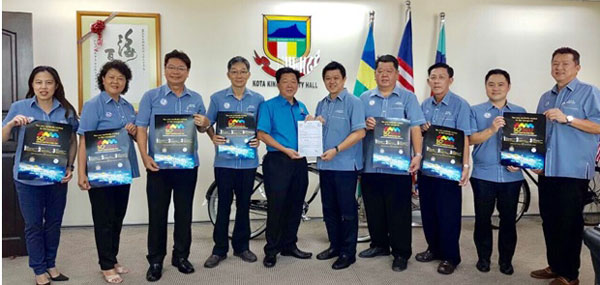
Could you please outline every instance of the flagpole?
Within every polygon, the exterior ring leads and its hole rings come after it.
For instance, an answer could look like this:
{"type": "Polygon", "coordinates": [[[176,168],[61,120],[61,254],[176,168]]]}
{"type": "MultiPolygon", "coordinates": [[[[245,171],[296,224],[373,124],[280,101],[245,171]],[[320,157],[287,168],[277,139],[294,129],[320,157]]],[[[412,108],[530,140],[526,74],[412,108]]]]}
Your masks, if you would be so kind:
{"type": "Polygon", "coordinates": [[[375,12],[376,11],[372,10],[369,13],[369,21],[370,25],[373,25],[374,23],[375,12]]]}
{"type": "Polygon", "coordinates": [[[407,0],[405,3],[407,7],[405,18],[405,24],[409,21],[410,17],[411,9],[411,1],[409,0],[407,0]]]}
{"type": "Polygon", "coordinates": [[[445,22],[445,12],[441,12],[440,15],[440,26],[444,24],[445,22]]]}

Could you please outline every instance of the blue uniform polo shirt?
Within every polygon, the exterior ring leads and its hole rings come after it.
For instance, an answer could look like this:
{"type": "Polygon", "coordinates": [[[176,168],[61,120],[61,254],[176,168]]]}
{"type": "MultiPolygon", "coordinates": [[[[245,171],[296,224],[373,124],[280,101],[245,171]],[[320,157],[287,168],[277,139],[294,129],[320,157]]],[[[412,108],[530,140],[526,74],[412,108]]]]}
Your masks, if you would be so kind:
{"type": "MultiPolygon", "coordinates": [[[[65,116],[66,109],[62,106],[58,100],[54,99],[51,111],[48,114],[37,104],[36,95],[31,98],[23,99],[12,104],[6,117],[3,121],[3,127],[7,125],[15,116],[20,115],[42,121],[48,121],[58,123],[69,124],[73,127],[73,131],[76,132],[79,126],[79,122],[75,119],[75,115],[72,111],[67,119],[65,116]]],[[[15,162],[13,166],[13,176],[14,180],[27,185],[38,186],[42,186],[55,184],[56,183],[33,180],[22,180],[18,179],[18,166],[21,159],[23,148],[23,143],[25,132],[25,126],[19,126],[17,132],[17,145],[15,157],[15,162]]]]}
{"type": "MultiPolygon", "coordinates": [[[[364,108],[360,99],[350,94],[345,88],[333,101],[329,95],[319,102],[316,109],[315,116],[322,116],[325,121],[323,128],[323,145],[324,151],[334,148],[343,142],[352,132],[365,128],[365,119],[364,108]]],[[[340,152],[330,161],[324,161],[319,157],[317,160],[317,167],[321,170],[330,170],[347,171],[360,170],[363,168],[362,145],[362,140],[349,148],[340,152]]]]}
{"type": "MultiPolygon", "coordinates": [[[[88,131],[115,129],[123,128],[129,123],[135,124],[136,116],[133,105],[131,104],[121,96],[118,102],[105,92],[101,92],[99,95],[95,96],[86,102],[83,107],[80,120],[80,126],[77,133],[81,135],[88,131]]],[[[130,136],[129,143],[129,150],[128,157],[130,162],[132,173],[132,178],[140,177],[137,156],[132,138],[130,136]]]]}
{"type": "MultiPolygon", "coordinates": [[[[593,179],[595,170],[595,156],[598,146],[600,135],[587,133],[569,125],[547,120],[546,125],[546,146],[545,175],[553,177],[566,177],[584,179],[593,179]]],[[[589,120],[600,125],[600,90],[596,87],[575,79],[559,91],[557,85],[542,95],[538,104],[537,113],[541,114],[549,109],[558,108],[566,115],[571,115],[575,118],[589,120]]]]}
{"type": "MultiPolygon", "coordinates": [[[[388,97],[384,97],[377,88],[364,92],[360,97],[365,110],[365,119],[369,117],[378,117],[406,119],[410,121],[410,127],[418,126],[425,123],[425,119],[414,94],[399,87],[395,87],[391,94],[388,97]]],[[[379,173],[409,175],[407,172],[384,168],[374,168],[372,159],[374,148],[374,131],[368,131],[364,140],[363,149],[365,165],[363,171],[366,173],[379,173]]]]}
{"type": "MultiPolygon", "coordinates": [[[[231,87],[230,87],[213,94],[210,98],[210,104],[207,112],[207,116],[210,121],[211,125],[216,123],[218,112],[232,112],[253,114],[256,121],[259,107],[264,101],[264,97],[262,95],[247,88],[245,89],[241,100],[236,98],[231,87]]],[[[215,154],[214,167],[218,167],[240,169],[249,169],[258,167],[258,155],[254,160],[242,159],[226,159],[215,154]]],[[[215,153],[217,152],[217,148],[215,145],[215,153]]]]}
{"type": "MultiPolygon", "coordinates": [[[[152,157],[154,153],[155,131],[155,115],[189,114],[190,115],[197,114],[206,115],[206,110],[201,95],[191,90],[186,87],[179,98],[166,84],[146,92],[141,99],[139,106],[139,110],[135,125],[143,127],[148,127],[149,131],[148,140],[148,155],[152,157]]],[[[198,145],[196,142],[194,154],[195,167],[199,166],[199,161],[197,151],[198,145]]]]}
{"type": "MultiPolygon", "coordinates": [[[[502,132],[502,127],[498,132],[494,134],[487,140],[479,144],[475,145],[472,153],[473,159],[473,166],[472,177],[483,180],[502,183],[519,181],[524,179],[522,171],[514,172],[508,171],[506,167],[500,164],[500,156],[502,132]]],[[[502,109],[498,109],[489,101],[471,107],[471,133],[480,132],[490,127],[494,119],[498,116],[502,116],[506,113],[525,113],[526,109],[508,102],[502,109]]]]}
{"type": "MultiPolygon", "coordinates": [[[[285,147],[298,151],[298,138],[297,121],[304,121],[308,114],[308,110],[304,104],[294,98],[294,105],[290,104],[281,94],[275,97],[266,101],[260,105],[257,129],[268,134],[280,144],[285,147]]],[[[270,152],[279,151],[276,149],[267,145],[267,150],[270,152]]]]}
{"type": "Polygon", "coordinates": [[[449,91],[440,102],[436,103],[433,95],[423,101],[421,105],[426,121],[434,125],[455,128],[463,131],[467,135],[471,135],[470,116],[471,110],[467,101],[450,91],[449,91]]]}

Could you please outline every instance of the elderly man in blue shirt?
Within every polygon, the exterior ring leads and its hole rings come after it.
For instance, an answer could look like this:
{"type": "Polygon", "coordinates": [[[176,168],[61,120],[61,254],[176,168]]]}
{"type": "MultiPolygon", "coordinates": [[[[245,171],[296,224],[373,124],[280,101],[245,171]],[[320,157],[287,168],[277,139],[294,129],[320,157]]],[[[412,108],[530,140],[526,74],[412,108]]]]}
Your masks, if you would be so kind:
{"type": "Polygon", "coordinates": [[[510,89],[510,75],[506,71],[499,69],[491,69],[485,77],[485,87],[489,101],[471,107],[471,123],[472,133],[469,139],[470,144],[475,146],[473,152],[473,171],[470,179],[474,194],[475,218],[474,240],[478,256],[477,269],[482,272],[490,272],[490,262],[493,246],[493,239],[491,219],[495,206],[498,210],[500,221],[499,238],[498,243],[500,272],[509,275],[513,274],[512,260],[517,242],[516,221],[516,214],[520,189],[524,179],[520,168],[511,166],[501,166],[500,161],[500,155],[502,132],[502,128],[506,123],[503,116],[506,113],[526,113],[525,109],[507,101],[507,95],[510,89]]]}
{"type": "MultiPolygon", "coordinates": [[[[217,185],[218,203],[217,217],[213,233],[214,246],[211,255],[203,265],[207,268],[216,267],[222,260],[226,258],[229,246],[229,241],[228,237],[230,212],[234,193],[236,198],[236,211],[235,222],[232,239],[232,244],[234,255],[247,262],[255,262],[258,257],[249,249],[250,227],[249,213],[250,199],[253,189],[256,170],[258,166],[258,158],[257,154],[253,159],[231,158],[226,158],[216,154],[214,162],[214,174],[217,185]]],[[[264,100],[262,95],[245,87],[250,75],[250,64],[247,59],[237,55],[227,63],[227,76],[231,82],[231,86],[212,95],[207,115],[211,125],[207,133],[215,145],[215,150],[228,140],[224,137],[216,134],[212,126],[217,121],[218,113],[223,112],[228,112],[252,114],[256,119],[259,107],[264,100]]],[[[259,141],[255,138],[248,143],[252,147],[256,149],[259,145],[259,141]]]]}
{"type": "Polygon", "coordinates": [[[172,193],[175,210],[174,243],[171,264],[184,274],[194,273],[194,266],[188,261],[191,243],[191,228],[193,200],[197,178],[198,164],[197,143],[194,152],[194,169],[161,169],[153,159],[155,136],[155,115],[160,114],[172,115],[177,114],[186,114],[193,115],[195,124],[199,132],[205,132],[209,126],[209,121],[204,115],[206,111],[202,98],[198,93],[188,89],[185,85],[191,66],[191,59],[184,53],[176,49],[165,55],[165,75],[167,84],[148,91],[143,95],[139,107],[139,112],[136,119],[137,131],[137,141],[141,157],[147,170],[147,183],[146,188],[149,212],[148,247],[147,259],[150,265],[145,279],[152,282],[159,280],[162,276],[162,265],[166,252],[168,211],[172,193]]]}
{"type": "Polygon", "coordinates": [[[436,63],[428,68],[428,83],[434,95],[424,100],[421,106],[427,122],[420,127],[426,132],[431,125],[443,126],[462,130],[465,135],[463,154],[463,169],[462,176],[459,182],[419,174],[418,180],[420,201],[424,234],[428,244],[427,250],[416,255],[416,260],[422,262],[429,262],[437,259],[441,260],[437,271],[442,274],[452,274],[457,266],[461,261],[460,255],[459,242],[461,227],[461,219],[462,187],[468,182],[469,166],[469,141],[467,136],[471,134],[470,117],[470,107],[467,101],[450,91],[450,86],[453,81],[454,69],[444,63],[436,63]]]}
{"type": "Polygon", "coordinates": [[[363,168],[361,139],[365,136],[364,108],[360,99],[348,93],[344,86],[346,78],[346,70],[340,63],[333,61],[324,67],[322,74],[324,82],[329,94],[318,103],[315,115],[323,124],[323,147],[325,151],[317,161],[319,173],[323,211],[323,218],[325,222],[330,243],[329,248],[317,255],[317,259],[322,260],[338,257],[331,267],[336,270],[347,268],[355,262],[356,249],[358,230],[358,221],[357,204],[355,199],[358,171],[363,168]]]}
{"type": "Polygon", "coordinates": [[[596,87],[578,80],[577,75],[581,67],[579,53],[572,48],[564,47],[553,51],[551,63],[551,74],[557,84],[541,96],[536,112],[547,117],[546,133],[546,157],[544,170],[539,171],[539,210],[542,217],[548,267],[530,273],[533,278],[554,280],[549,284],[580,284],[578,280],[582,242],[583,224],[582,210],[589,180],[593,178],[595,167],[595,157],[600,137],[600,90],[596,87]]]}
{"type": "Polygon", "coordinates": [[[364,160],[365,164],[361,178],[361,190],[367,216],[369,233],[371,237],[370,247],[359,254],[362,259],[391,254],[393,255],[392,270],[401,272],[407,268],[407,262],[412,254],[411,242],[412,238],[411,228],[412,212],[411,202],[412,192],[412,179],[410,173],[415,173],[420,167],[422,156],[422,137],[419,125],[425,124],[425,119],[414,94],[395,85],[399,74],[397,59],[391,55],[383,55],[376,60],[375,80],[376,78],[377,88],[364,92],[360,98],[365,109],[365,121],[367,132],[363,147],[364,160]],[[410,162],[408,172],[385,168],[374,168],[373,163],[375,117],[406,119],[410,121],[410,131],[411,143],[414,153],[410,162]]]}
{"type": "Polygon", "coordinates": [[[297,93],[300,74],[297,70],[287,67],[277,69],[276,78],[279,95],[263,103],[260,107],[257,127],[258,131],[258,138],[266,144],[268,152],[265,156],[263,162],[264,184],[268,203],[265,254],[263,265],[268,268],[276,265],[276,256],[279,252],[284,256],[291,256],[302,259],[308,259],[312,257],[312,253],[301,251],[297,246],[297,233],[303,209],[303,205],[308,185],[308,168],[306,158],[299,155],[298,150],[298,137],[297,122],[305,120],[308,113],[306,106],[294,97],[297,93]]]}

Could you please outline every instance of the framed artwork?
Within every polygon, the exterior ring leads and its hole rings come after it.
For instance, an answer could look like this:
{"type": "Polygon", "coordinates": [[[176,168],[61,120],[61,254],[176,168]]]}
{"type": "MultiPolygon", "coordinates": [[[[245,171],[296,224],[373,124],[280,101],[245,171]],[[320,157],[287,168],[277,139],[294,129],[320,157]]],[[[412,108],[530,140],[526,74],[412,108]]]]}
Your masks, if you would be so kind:
{"type": "Polygon", "coordinates": [[[77,11],[78,67],[78,106],[80,114],[85,101],[101,92],[97,85],[97,76],[103,66],[106,62],[118,59],[124,61],[132,71],[132,79],[129,83],[129,89],[124,97],[137,109],[142,96],[146,91],[161,85],[160,36],[160,14],[150,13],[107,12],[87,11],[77,11]]]}

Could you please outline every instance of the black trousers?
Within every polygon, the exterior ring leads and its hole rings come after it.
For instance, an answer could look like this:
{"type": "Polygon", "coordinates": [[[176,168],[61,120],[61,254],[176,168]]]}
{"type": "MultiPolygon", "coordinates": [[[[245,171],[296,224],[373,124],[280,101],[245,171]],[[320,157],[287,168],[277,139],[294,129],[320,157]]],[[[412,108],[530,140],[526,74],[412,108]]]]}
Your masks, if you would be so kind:
{"type": "Polygon", "coordinates": [[[367,217],[369,233],[371,237],[371,242],[370,247],[374,247],[391,248],[393,257],[402,257],[408,260],[412,254],[412,232],[411,223],[412,219],[411,196],[412,181],[410,175],[401,175],[370,173],[363,173],[361,176],[361,189],[367,217]]]}
{"type": "Polygon", "coordinates": [[[514,182],[502,183],[488,181],[475,178],[470,179],[474,195],[475,217],[474,242],[476,246],[478,257],[481,260],[490,261],[493,245],[493,231],[491,223],[491,216],[497,206],[500,220],[498,238],[499,264],[511,264],[517,243],[516,216],[520,189],[523,182],[522,180],[514,182]]]}
{"type": "Polygon", "coordinates": [[[546,251],[548,263],[554,273],[571,280],[578,279],[579,272],[583,230],[584,226],[582,213],[584,197],[589,181],[585,179],[580,179],[560,177],[548,177],[539,175],[539,206],[546,246],[546,251]]]}
{"type": "Polygon", "coordinates": [[[109,270],[114,268],[114,265],[118,263],[117,256],[119,251],[120,235],[124,218],[126,214],[131,184],[117,186],[93,188],[88,191],[90,201],[92,210],[92,216],[94,224],[94,231],[97,250],[101,270],[109,270]]]}
{"type": "Polygon", "coordinates": [[[419,174],[418,181],[421,213],[424,233],[428,245],[428,249],[433,252],[438,259],[449,261],[456,266],[461,262],[459,242],[461,227],[461,217],[462,189],[458,184],[458,182],[419,174]]]}
{"type": "Polygon", "coordinates": [[[168,212],[171,199],[171,194],[173,191],[174,213],[174,242],[172,258],[188,258],[190,252],[191,238],[191,228],[193,201],[197,177],[197,167],[190,169],[170,169],[160,170],[156,172],[147,171],[147,183],[146,187],[149,213],[148,245],[148,252],[147,259],[150,264],[162,263],[166,254],[168,212]]]}
{"type": "Polygon", "coordinates": [[[235,215],[235,222],[232,240],[232,246],[235,253],[240,253],[249,249],[250,226],[249,215],[249,206],[253,188],[256,168],[248,169],[239,169],[215,167],[214,173],[217,184],[218,198],[218,205],[216,222],[213,232],[213,239],[215,243],[212,254],[221,256],[225,256],[228,252],[229,246],[228,232],[229,228],[229,220],[233,198],[235,193],[236,212],[235,215]]]}
{"type": "Polygon", "coordinates": [[[358,218],[356,197],[357,171],[343,171],[321,170],[319,173],[323,214],[323,218],[326,226],[328,236],[330,243],[330,247],[339,251],[340,255],[344,255],[355,256],[356,251],[358,228],[358,218]]]}
{"type": "Polygon", "coordinates": [[[591,227],[584,230],[583,236],[583,240],[589,249],[595,274],[595,284],[600,285],[600,230],[598,227],[594,228],[591,227]]]}
{"type": "Polygon", "coordinates": [[[263,160],[264,184],[268,203],[266,237],[266,244],[264,248],[265,255],[275,255],[283,250],[290,250],[296,247],[297,235],[302,213],[304,200],[308,185],[308,168],[306,158],[292,160],[286,154],[279,152],[268,152],[263,160]]]}

